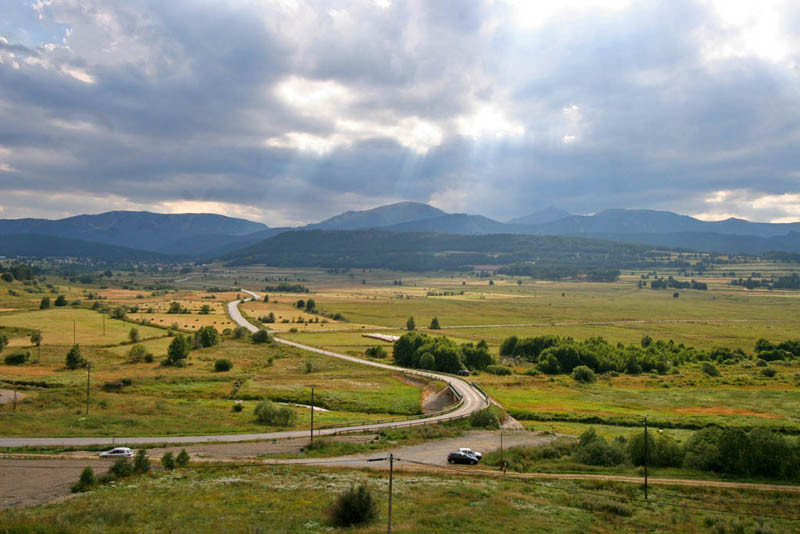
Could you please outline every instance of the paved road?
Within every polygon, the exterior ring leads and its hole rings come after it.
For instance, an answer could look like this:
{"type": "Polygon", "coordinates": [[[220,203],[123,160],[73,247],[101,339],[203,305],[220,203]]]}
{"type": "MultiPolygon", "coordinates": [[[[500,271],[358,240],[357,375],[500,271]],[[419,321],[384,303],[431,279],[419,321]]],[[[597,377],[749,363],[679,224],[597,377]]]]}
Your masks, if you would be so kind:
{"type": "MultiPolygon", "coordinates": [[[[277,342],[305,350],[370,366],[447,381],[463,397],[463,403],[457,409],[446,414],[417,419],[413,421],[401,421],[361,425],[332,429],[320,429],[314,434],[322,436],[348,432],[369,431],[412,424],[426,424],[459,417],[464,417],[487,406],[487,402],[483,395],[467,382],[458,378],[431,372],[397,367],[320,349],[278,338],[274,338],[277,342]]],[[[309,435],[307,430],[243,434],[185,436],[113,437],[113,444],[160,444],[226,442],[265,440],[303,437],[309,435]]],[[[112,437],[71,437],[51,438],[15,437],[13,438],[0,438],[0,447],[45,446],[71,446],[112,445],[112,437]]],[[[228,312],[234,322],[253,332],[257,331],[256,327],[247,321],[240,312],[238,305],[250,299],[228,303],[228,312]]],[[[259,295],[251,291],[241,290],[257,300],[259,295]]]]}

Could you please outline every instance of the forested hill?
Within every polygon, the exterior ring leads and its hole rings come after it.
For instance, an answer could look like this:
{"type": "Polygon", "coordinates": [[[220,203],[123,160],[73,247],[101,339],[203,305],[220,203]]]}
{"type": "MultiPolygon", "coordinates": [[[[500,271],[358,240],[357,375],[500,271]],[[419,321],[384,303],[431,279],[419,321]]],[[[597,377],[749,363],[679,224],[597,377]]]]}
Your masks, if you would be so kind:
{"type": "Polygon", "coordinates": [[[177,258],[159,253],[105,244],[46,235],[26,234],[15,234],[11,235],[0,235],[0,256],[15,257],[32,257],[39,258],[68,257],[110,261],[172,262],[177,258]]]}
{"type": "Polygon", "coordinates": [[[503,234],[470,236],[424,233],[401,233],[371,230],[339,231],[308,230],[286,232],[224,257],[233,265],[258,264],[285,267],[366,268],[386,268],[400,270],[461,270],[474,265],[505,264],[528,261],[552,265],[565,264],[612,268],[623,268],[638,265],[650,265],[656,255],[650,246],[574,237],[517,235],[503,234]]]}

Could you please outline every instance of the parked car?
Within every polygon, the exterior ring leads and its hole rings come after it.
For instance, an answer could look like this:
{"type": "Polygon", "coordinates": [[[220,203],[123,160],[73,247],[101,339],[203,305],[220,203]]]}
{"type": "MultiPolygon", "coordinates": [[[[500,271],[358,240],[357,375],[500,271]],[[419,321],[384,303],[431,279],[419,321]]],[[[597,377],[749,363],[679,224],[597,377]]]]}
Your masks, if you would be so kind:
{"type": "Polygon", "coordinates": [[[459,448],[458,451],[461,452],[471,455],[475,457],[479,460],[482,459],[482,453],[473,450],[469,448],[459,448]]]}
{"type": "Polygon", "coordinates": [[[477,457],[463,452],[458,451],[454,451],[449,454],[447,460],[449,464],[463,464],[476,465],[479,461],[477,457]]]}
{"type": "Polygon", "coordinates": [[[135,455],[131,448],[123,447],[118,447],[107,451],[102,452],[98,455],[103,458],[108,457],[112,458],[117,457],[124,457],[131,458],[135,455]]]}
{"type": "Polygon", "coordinates": [[[458,370],[457,373],[458,376],[470,376],[470,372],[468,370],[464,369],[460,370],[458,370]]]}

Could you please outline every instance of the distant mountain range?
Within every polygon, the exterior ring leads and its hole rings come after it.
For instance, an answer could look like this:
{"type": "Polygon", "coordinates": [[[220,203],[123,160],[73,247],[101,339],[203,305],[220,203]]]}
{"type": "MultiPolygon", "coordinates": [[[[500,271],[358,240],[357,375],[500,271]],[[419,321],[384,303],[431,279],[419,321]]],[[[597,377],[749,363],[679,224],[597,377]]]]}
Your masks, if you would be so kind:
{"type": "Polygon", "coordinates": [[[114,211],[96,215],[82,215],[59,220],[35,219],[0,220],[0,255],[47,255],[58,249],[66,256],[90,256],[89,252],[101,255],[101,250],[85,245],[91,243],[121,247],[112,256],[146,257],[136,251],[207,260],[220,257],[233,258],[246,255],[245,250],[287,231],[305,230],[350,231],[374,229],[394,233],[437,234],[477,236],[498,234],[583,237],[656,246],[728,253],[758,254],[769,251],[800,252],[800,223],[756,223],[733,218],[722,221],[705,221],[667,211],[614,209],[591,215],[573,215],[554,206],[504,222],[474,214],[450,214],[429,205],[415,202],[401,202],[362,211],[351,211],[299,228],[270,228],[260,223],[213,214],[159,214],[147,212],[114,211]],[[63,239],[58,247],[53,240],[44,240],[43,236],[63,239]],[[69,254],[70,249],[81,253],[69,254]],[[22,246],[26,238],[29,246],[22,246]]]}

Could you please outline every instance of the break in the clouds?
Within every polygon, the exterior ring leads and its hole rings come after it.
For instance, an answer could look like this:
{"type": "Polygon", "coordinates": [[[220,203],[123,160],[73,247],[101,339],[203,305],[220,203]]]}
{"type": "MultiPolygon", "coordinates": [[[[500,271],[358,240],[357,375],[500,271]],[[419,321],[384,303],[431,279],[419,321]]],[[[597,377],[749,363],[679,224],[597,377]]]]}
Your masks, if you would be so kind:
{"type": "Polygon", "coordinates": [[[791,1],[708,0],[702,1],[566,0],[558,3],[523,0],[437,1],[366,0],[347,2],[287,0],[212,3],[192,1],[22,0],[2,4],[0,18],[0,217],[59,216],[113,209],[145,209],[163,212],[210,211],[281,225],[313,222],[348,209],[362,209],[399,200],[425,201],[449,211],[480,213],[503,220],[553,205],[581,214],[617,207],[666,209],[713,219],[735,216],[762,221],[800,221],[800,9],[791,1]]]}

